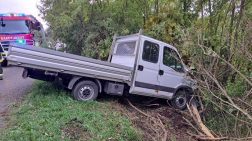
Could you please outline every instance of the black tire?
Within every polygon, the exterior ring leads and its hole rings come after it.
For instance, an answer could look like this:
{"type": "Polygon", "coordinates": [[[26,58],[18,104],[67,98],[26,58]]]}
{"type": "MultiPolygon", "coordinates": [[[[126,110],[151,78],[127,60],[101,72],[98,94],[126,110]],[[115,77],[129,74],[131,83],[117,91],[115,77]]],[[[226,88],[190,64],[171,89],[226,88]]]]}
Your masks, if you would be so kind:
{"type": "Polygon", "coordinates": [[[177,92],[176,93],[174,97],[171,101],[172,106],[177,109],[183,110],[187,109],[187,105],[189,101],[189,92],[184,90],[180,90],[177,92]]]}
{"type": "Polygon", "coordinates": [[[86,81],[82,81],[77,84],[74,88],[72,92],[73,98],[76,100],[86,101],[91,100],[95,100],[97,98],[98,94],[98,87],[94,82],[87,80],[86,81]]]}

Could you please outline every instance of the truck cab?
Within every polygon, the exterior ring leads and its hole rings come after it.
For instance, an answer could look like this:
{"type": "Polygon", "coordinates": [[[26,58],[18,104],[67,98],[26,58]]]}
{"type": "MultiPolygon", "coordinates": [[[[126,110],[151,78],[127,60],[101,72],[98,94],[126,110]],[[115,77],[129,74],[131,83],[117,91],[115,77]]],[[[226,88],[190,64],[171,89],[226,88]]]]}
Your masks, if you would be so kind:
{"type": "MultiPolygon", "coordinates": [[[[41,38],[45,38],[43,27],[36,19],[36,18],[31,15],[19,14],[11,13],[7,13],[9,14],[0,14],[0,42],[2,45],[5,51],[5,53],[7,56],[10,43],[14,43],[15,42],[20,44],[33,45],[37,44],[34,39],[34,34],[31,32],[34,30],[41,31],[43,34],[41,38]]],[[[5,59],[3,63],[6,65],[7,65],[7,60],[5,59]]]]}
{"type": "Polygon", "coordinates": [[[193,80],[189,79],[185,77],[187,69],[186,69],[176,48],[168,44],[146,36],[141,35],[141,39],[137,36],[129,36],[123,37],[116,42],[111,61],[113,63],[131,67],[135,69],[132,79],[132,84],[129,92],[133,94],[144,95],[168,99],[172,99],[174,95],[180,88],[196,89],[192,87],[193,80]],[[139,50],[137,50],[138,45],[139,43],[139,50]]]}

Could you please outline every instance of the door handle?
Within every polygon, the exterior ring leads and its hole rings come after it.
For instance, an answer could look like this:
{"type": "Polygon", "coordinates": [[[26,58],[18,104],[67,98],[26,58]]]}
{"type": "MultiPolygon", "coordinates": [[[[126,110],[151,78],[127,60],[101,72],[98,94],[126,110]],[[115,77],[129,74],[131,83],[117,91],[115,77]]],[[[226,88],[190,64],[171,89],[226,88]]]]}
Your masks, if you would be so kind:
{"type": "Polygon", "coordinates": [[[143,71],[144,67],[142,65],[138,65],[138,69],[139,71],[143,71]]]}
{"type": "Polygon", "coordinates": [[[159,70],[159,75],[163,75],[164,73],[164,71],[163,70],[159,70]]]}

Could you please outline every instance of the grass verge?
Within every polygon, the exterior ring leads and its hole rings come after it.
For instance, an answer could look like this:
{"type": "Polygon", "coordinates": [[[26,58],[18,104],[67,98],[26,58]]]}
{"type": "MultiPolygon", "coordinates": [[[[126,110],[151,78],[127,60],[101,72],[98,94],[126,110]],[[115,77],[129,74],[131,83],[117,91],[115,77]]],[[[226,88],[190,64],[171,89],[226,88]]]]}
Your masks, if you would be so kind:
{"type": "Polygon", "coordinates": [[[96,101],[81,102],[73,100],[70,94],[57,88],[58,86],[55,84],[37,81],[36,81],[30,93],[26,94],[21,103],[17,105],[18,107],[9,118],[6,124],[7,126],[0,132],[0,140],[54,140],[104,140],[141,140],[138,135],[138,130],[134,127],[130,121],[116,111],[110,110],[107,104],[100,103],[96,101]],[[75,121],[70,121],[75,118],[84,122],[82,123],[75,121]]]}

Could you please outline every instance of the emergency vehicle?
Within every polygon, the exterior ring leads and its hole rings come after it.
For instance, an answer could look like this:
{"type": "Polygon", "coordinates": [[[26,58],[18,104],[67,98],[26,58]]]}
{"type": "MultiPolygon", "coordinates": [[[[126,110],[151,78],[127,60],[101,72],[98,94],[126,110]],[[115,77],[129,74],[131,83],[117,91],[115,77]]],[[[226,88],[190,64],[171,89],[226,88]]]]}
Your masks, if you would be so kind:
{"type": "MultiPolygon", "coordinates": [[[[2,45],[7,57],[10,43],[17,42],[20,44],[31,45],[38,46],[43,43],[44,40],[45,42],[45,35],[44,31],[43,26],[34,16],[30,15],[11,13],[7,13],[9,14],[0,14],[0,42],[2,45]],[[35,41],[33,31],[41,31],[42,35],[37,38],[40,38],[40,41],[35,41]]],[[[3,62],[3,66],[7,65],[7,62],[6,57],[4,61],[3,62]]]]}

